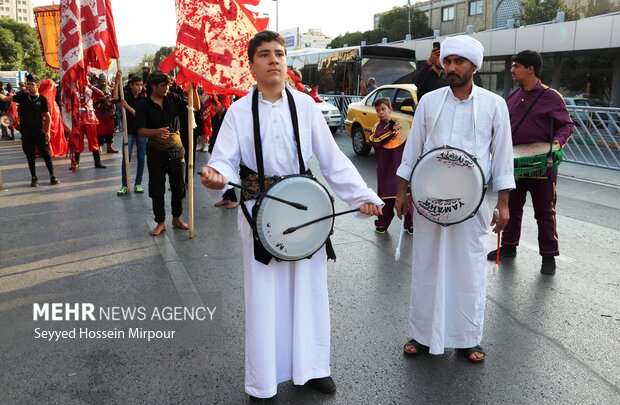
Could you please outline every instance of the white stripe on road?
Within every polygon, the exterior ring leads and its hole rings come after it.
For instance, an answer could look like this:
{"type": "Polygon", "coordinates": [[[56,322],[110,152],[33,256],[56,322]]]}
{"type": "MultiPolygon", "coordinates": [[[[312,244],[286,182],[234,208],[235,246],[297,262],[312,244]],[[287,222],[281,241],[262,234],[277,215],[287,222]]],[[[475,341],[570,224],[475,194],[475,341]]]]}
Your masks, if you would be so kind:
{"type": "Polygon", "coordinates": [[[613,184],[609,183],[605,183],[591,180],[583,179],[575,177],[564,175],[562,175],[558,174],[558,177],[570,180],[572,180],[585,183],[597,185],[610,188],[619,189],[620,189],[620,186],[613,184]]]}
{"type": "MultiPolygon", "coordinates": [[[[527,249],[531,250],[537,253],[539,252],[539,249],[537,245],[531,244],[527,242],[520,241],[519,243],[519,247],[523,247],[527,249]]],[[[577,260],[567,256],[561,255],[556,257],[557,260],[567,263],[573,263],[577,262],[577,260]]]]}
{"type": "MultiPolygon", "coordinates": [[[[205,307],[204,303],[178,255],[166,233],[166,231],[154,238],[159,252],[163,259],[167,269],[184,306],[189,307],[205,307]]],[[[152,225],[152,221],[147,221],[148,230],[152,225]]]]}

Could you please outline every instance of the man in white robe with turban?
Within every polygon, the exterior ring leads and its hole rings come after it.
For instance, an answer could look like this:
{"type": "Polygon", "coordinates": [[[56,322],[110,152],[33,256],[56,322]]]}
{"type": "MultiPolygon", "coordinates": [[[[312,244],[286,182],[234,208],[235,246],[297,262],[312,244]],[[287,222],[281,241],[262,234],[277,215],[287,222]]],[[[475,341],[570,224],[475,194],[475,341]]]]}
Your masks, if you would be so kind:
{"type": "Polygon", "coordinates": [[[435,354],[443,354],[446,347],[457,349],[471,362],[483,362],[486,355],[481,345],[486,297],[486,248],[490,226],[495,225],[493,232],[500,232],[508,223],[508,192],[516,186],[513,175],[513,155],[509,116],[505,101],[499,96],[473,84],[473,76],[482,64],[484,48],[478,41],[467,35],[446,38],[441,45],[440,58],[450,85],[428,93],[420,101],[397,174],[400,178],[396,202],[398,217],[404,215],[408,206],[407,190],[413,169],[419,157],[431,150],[446,145],[464,150],[476,158],[487,182],[492,178],[494,190],[498,193],[498,216],[493,218],[485,196],[475,215],[460,223],[446,227],[430,221],[421,215],[416,216],[416,236],[413,247],[412,282],[408,329],[408,341],[403,348],[405,355],[416,355],[425,351],[435,354]]]}

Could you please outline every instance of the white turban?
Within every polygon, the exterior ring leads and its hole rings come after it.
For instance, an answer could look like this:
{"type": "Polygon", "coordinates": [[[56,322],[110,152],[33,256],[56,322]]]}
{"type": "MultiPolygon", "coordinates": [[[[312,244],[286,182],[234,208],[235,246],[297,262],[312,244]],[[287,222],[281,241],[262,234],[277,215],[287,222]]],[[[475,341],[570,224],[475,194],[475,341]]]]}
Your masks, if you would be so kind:
{"type": "Polygon", "coordinates": [[[458,36],[448,37],[441,43],[440,60],[442,64],[445,57],[452,55],[457,55],[468,59],[472,64],[476,66],[477,70],[481,68],[483,59],[484,48],[480,42],[468,35],[460,35],[458,36]]]}

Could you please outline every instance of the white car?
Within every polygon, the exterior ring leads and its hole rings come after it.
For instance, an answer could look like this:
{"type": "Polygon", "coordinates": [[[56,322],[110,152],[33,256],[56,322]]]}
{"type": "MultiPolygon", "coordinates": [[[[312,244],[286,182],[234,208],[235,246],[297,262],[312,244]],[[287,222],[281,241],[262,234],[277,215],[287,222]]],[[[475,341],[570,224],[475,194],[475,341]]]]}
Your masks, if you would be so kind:
{"type": "Polygon", "coordinates": [[[341,114],[339,110],[335,105],[325,101],[317,104],[323,116],[332,133],[335,134],[341,124],[341,114]]]}

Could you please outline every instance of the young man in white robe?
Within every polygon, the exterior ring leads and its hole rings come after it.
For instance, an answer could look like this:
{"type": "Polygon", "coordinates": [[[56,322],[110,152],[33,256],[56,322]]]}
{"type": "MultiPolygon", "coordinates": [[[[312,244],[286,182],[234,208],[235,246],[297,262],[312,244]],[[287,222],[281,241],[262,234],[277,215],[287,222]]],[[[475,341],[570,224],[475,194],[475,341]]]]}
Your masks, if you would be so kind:
{"type": "MultiPolygon", "coordinates": [[[[202,168],[201,181],[205,187],[216,190],[224,190],[229,180],[238,184],[240,164],[254,172],[258,172],[252,109],[254,93],[258,91],[257,106],[260,129],[260,139],[265,176],[280,176],[300,173],[299,153],[303,158],[303,165],[307,168],[311,157],[316,157],[323,175],[337,196],[364,215],[381,215],[382,201],[365,183],[351,162],[338,148],[320,112],[312,98],[285,85],[287,71],[285,42],[277,32],[263,31],[251,40],[248,49],[251,70],[258,82],[247,95],[231,106],[223,122],[215,148],[207,166],[202,168]],[[289,105],[289,93],[293,98],[299,122],[299,149],[296,143],[289,105]]],[[[309,259],[279,262],[274,259],[265,264],[255,259],[253,231],[241,209],[237,218],[243,253],[246,331],[245,364],[245,388],[252,400],[275,397],[278,383],[290,380],[297,385],[305,384],[325,394],[333,394],[337,388],[330,375],[330,320],[327,283],[327,254],[325,245],[309,259]]],[[[256,200],[249,199],[243,203],[250,213],[256,200]]]]}
{"type": "Polygon", "coordinates": [[[500,232],[508,223],[508,192],[516,186],[513,175],[513,155],[509,115],[505,101],[500,97],[473,84],[473,76],[482,64],[484,50],[480,43],[467,35],[446,38],[441,46],[440,57],[450,85],[428,93],[420,101],[397,174],[400,178],[396,202],[398,217],[404,215],[408,206],[407,188],[417,159],[430,150],[447,145],[464,150],[477,158],[487,182],[492,178],[494,191],[498,193],[498,218],[492,218],[486,195],[474,217],[457,224],[446,227],[430,221],[421,215],[416,216],[416,238],[413,245],[412,284],[408,328],[409,341],[403,347],[405,355],[415,355],[425,351],[435,354],[443,354],[445,347],[459,349],[472,363],[485,360],[485,353],[481,346],[486,296],[486,249],[490,225],[495,225],[493,232],[500,232]]]}

